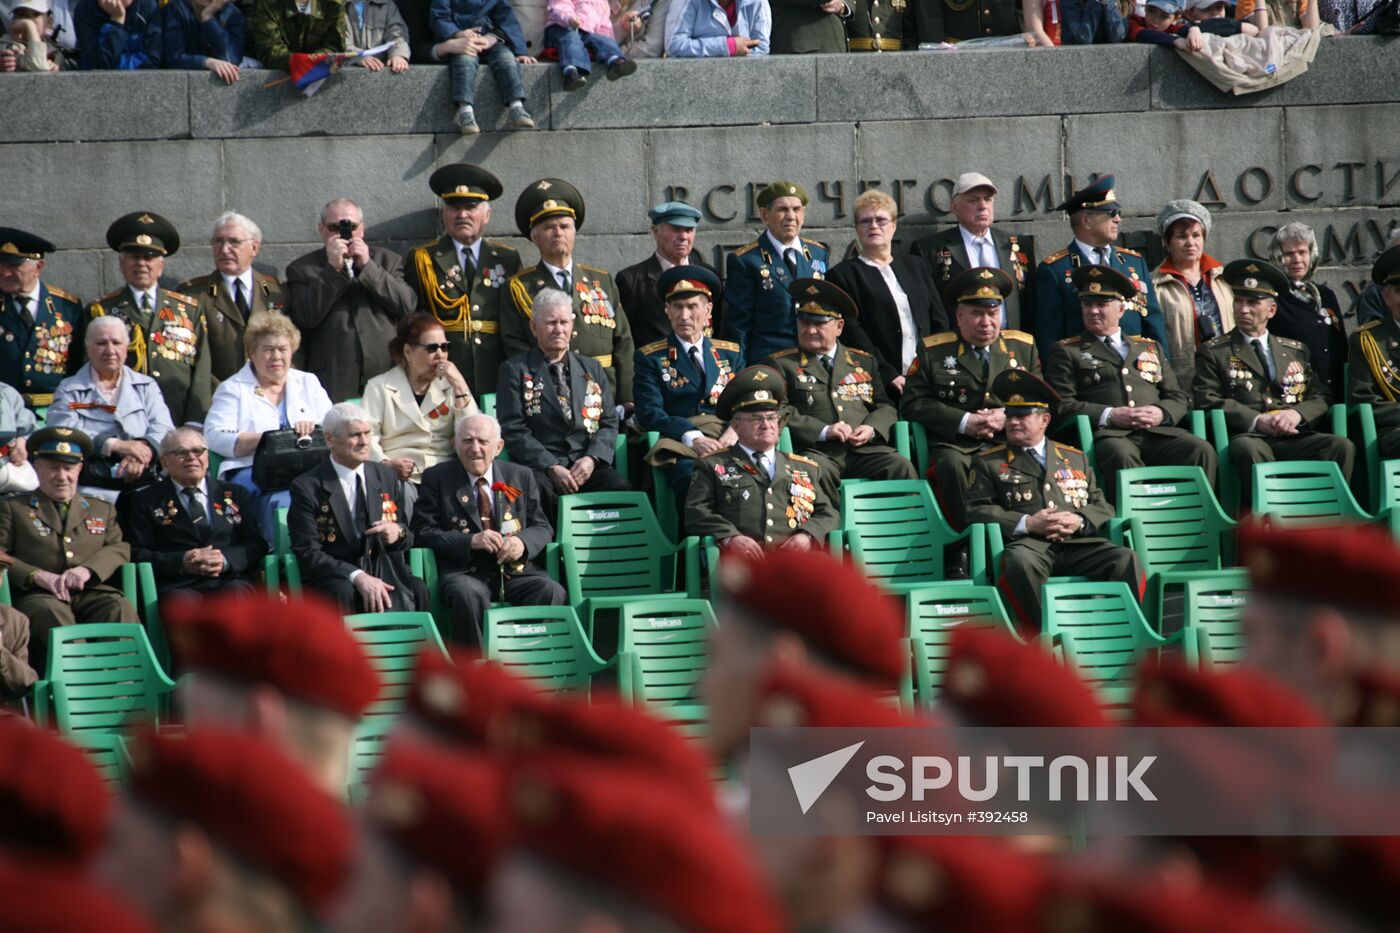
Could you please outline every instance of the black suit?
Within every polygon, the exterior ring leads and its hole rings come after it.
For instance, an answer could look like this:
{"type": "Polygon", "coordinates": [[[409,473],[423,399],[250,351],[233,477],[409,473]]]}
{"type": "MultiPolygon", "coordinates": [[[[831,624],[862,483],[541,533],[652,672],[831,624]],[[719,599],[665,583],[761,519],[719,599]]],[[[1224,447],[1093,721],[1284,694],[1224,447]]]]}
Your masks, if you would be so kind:
{"type": "MultiPolygon", "coordinates": [[[[614,276],[621,304],[626,310],[631,327],[634,344],[639,347],[667,338],[672,333],[662,300],[656,295],[656,287],[663,268],[655,252],[645,260],[622,270],[614,276]]],[[[689,264],[716,271],[692,252],[689,258],[689,264]]],[[[717,313],[720,303],[716,295],[715,308],[717,313]]],[[[712,321],[712,328],[717,326],[718,321],[712,321]]]]}
{"type": "Polygon", "coordinates": [[[440,463],[423,473],[411,526],[419,546],[431,549],[436,554],[442,598],[454,623],[454,640],[479,642],[486,610],[500,594],[511,605],[563,605],[566,600],[566,591],[533,563],[555,535],[542,503],[534,472],[527,467],[497,460],[493,466],[492,485],[506,484],[520,492],[513,501],[506,490],[492,489],[493,529],[519,538],[525,549],[520,563],[510,567],[504,579],[494,555],[471,547],[472,537],[483,530],[476,490],[470,475],[457,458],[440,463]],[[518,531],[505,527],[512,521],[520,523],[518,531]]]}
{"type": "MultiPolygon", "coordinates": [[[[367,518],[363,527],[353,519],[351,509],[331,460],[327,460],[295,479],[290,487],[291,501],[288,522],[289,537],[305,586],[319,591],[339,602],[347,612],[365,611],[364,604],[349,578],[359,569],[365,546],[363,529],[383,519],[385,508],[392,503],[402,534],[388,550],[390,559],[404,562],[401,577],[409,578],[405,557],[411,544],[411,536],[403,518],[404,496],[401,482],[393,471],[382,463],[363,463],[367,518]]],[[[415,608],[426,611],[429,605],[428,593],[423,583],[413,578],[415,608]]]]}
{"type": "MultiPolygon", "coordinates": [[[[1007,321],[1005,329],[1034,331],[1034,321],[1031,282],[1035,268],[1035,260],[1030,237],[1007,233],[993,225],[989,231],[995,246],[1000,267],[1016,281],[1016,287],[1006,300],[1007,321]],[[1012,255],[1012,239],[1016,245],[1016,257],[1012,255]]],[[[959,226],[955,224],[951,228],[920,238],[911,247],[911,255],[921,257],[929,266],[936,288],[941,298],[951,278],[975,265],[970,258],[959,226]]],[[[953,309],[949,308],[949,317],[953,318],[953,309]]]]}
{"type": "MultiPolygon", "coordinates": [[[[901,345],[902,327],[895,301],[880,271],[857,257],[840,263],[831,270],[828,279],[844,290],[854,301],[860,312],[859,319],[847,319],[841,343],[872,353],[876,358],[882,385],[888,387],[893,380],[904,373],[901,345]]],[[[915,356],[923,338],[949,329],[949,318],[927,265],[915,256],[895,255],[891,264],[896,280],[907,296],[917,334],[914,342],[915,356]]]]}
{"type": "Polygon", "coordinates": [[[206,515],[197,523],[191,514],[181,488],[168,478],[133,493],[128,527],[134,562],[151,562],[160,590],[182,589],[204,593],[226,589],[253,589],[251,574],[268,551],[268,543],[259,531],[251,495],[243,488],[208,476],[205,481],[208,498],[202,502],[206,515]],[[225,568],[218,578],[191,574],[182,567],[186,551],[204,547],[216,547],[224,556],[225,568]]]}

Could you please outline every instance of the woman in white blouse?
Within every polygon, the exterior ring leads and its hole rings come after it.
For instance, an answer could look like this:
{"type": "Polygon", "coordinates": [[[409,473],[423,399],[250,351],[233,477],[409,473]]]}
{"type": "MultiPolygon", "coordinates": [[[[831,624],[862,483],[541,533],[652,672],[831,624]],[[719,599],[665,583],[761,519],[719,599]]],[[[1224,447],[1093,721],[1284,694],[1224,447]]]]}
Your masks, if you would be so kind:
{"type": "Polygon", "coordinates": [[[290,319],[279,313],[265,312],[252,315],[242,336],[249,362],[216,389],[205,423],[206,441],[210,449],[224,458],[219,470],[219,478],[241,485],[255,495],[259,526],[270,542],[275,537],[275,511],[290,504],[290,493],[284,489],[265,494],[253,483],[251,467],[256,450],[264,432],[290,428],[303,437],[312,433],[333,404],[315,375],[292,368],[292,358],[300,343],[300,333],[290,319]]]}

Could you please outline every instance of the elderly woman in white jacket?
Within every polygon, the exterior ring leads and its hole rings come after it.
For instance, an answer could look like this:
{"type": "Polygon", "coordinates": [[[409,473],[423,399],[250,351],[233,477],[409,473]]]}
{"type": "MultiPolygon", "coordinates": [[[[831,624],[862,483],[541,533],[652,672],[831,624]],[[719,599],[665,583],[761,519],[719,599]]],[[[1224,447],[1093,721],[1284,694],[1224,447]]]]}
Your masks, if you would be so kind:
{"type": "Polygon", "coordinates": [[[251,464],[263,433],[290,428],[303,436],[311,434],[333,404],[315,375],[292,368],[292,358],[300,343],[300,333],[290,319],[279,313],[263,312],[251,316],[242,338],[250,362],[216,388],[204,427],[208,447],[223,458],[218,478],[243,486],[255,496],[258,519],[270,540],[274,534],[276,509],[290,504],[290,493],[284,489],[264,494],[253,482],[251,464]]]}
{"type": "Polygon", "coordinates": [[[26,407],[23,398],[17,390],[5,383],[0,383],[0,495],[15,492],[30,492],[38,487],[37,475],[27,457],[27,438],[36,428],[37,420],[33,412],[26,407]]]}

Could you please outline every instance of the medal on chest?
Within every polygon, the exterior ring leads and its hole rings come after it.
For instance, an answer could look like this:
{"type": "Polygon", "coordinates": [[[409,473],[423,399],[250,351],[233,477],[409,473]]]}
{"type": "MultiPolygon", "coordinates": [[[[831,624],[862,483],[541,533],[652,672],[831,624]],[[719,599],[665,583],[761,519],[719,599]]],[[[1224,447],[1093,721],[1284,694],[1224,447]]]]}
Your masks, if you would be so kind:
{"type": "Polygon", "coordinates": [[[241,524],[243,519],[240,509],[234,500],[232,491],[226,489],[221,500],[211,500],[211,506],[215,514],[223,518],[234,526],[241,524]]]}
{"type": "Polygon", "coordinates": [[[527,417],[540,415],[542,408],[542,388],[534,379],[533,375],[525,372],[522,376],[522,404],[524,413],[527,417]]]}
{"type": "Polygon", "coordinates": [[[586,382],[581,413],[585,430],[590,435],[596,434],[599,428],[602,411],[602,398],[600,385],[590,377],[586,382]]]}

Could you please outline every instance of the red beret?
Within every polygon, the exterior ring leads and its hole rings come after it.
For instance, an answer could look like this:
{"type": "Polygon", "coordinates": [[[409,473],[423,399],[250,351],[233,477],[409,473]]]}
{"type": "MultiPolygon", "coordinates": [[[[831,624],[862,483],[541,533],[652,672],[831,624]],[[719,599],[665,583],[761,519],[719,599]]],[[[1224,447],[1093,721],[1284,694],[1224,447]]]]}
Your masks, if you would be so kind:
{"type": "Polygon", "coordinates": [[[920,929],[1008,931],[1030,930],[1049,881],[1047,864],[1043,860],[1016,852],[1003,841],[980,837],[926,836],[883,836],[877,895],[887,909],[916,923],[920,929]]]}
{"type": "Polygon", "coordinates": [[[379,693],[379,679],[359,643],[346,627],[340,610],[324,599],[304,598],[285,602],[262,594],[234,594],[181,602],[163,610],[173,653],[184,666],[213,673],[236,681],[270,684],[287,696],[358,719],[379,693]]]}
{"type": "Polygon", "coordinates": [[[0,849],[30,864],[41,863],[57,868],[79,870],[85,867],[105,839],[110,811],[110,795],[98,771],[83,752],[67,742],[16,717],[0,716],[0,761],[8,764],[0,770],[0,849]]]}
{"type": "Polygon", "coordinates": [[[1181,726],[1259,728],[1328,728],[1329,722],[1310,702],[1290,688],[1261,673],[1241,668],[1219,669],[1192,669],[1180,662],[1165,662],[1157,665],[1145,664],[1140,667],[1133,697],[1134,723],[1140,726],[1181,726]]]}
{"type": "Polygon", "coordinates": [[[754,709],[754,726],[759,727],[786,728],[839,728],[843,727],[898,728],[914,726],[917,722],[905,716],[889,699],[874,692],[868,683],[842,677],[820,669],[775,661],[760,678],[754,709]]]}
{"type": "MultiPolygon", "coordinates": [[[[1291,866],[1294,873],[1315,891],[1349,912],[1365,919],[1369,928],[1393,930],[1400,926],[1400,836],[1312,836],[1296,838],[1291,866]]],[[[1386,806],[1392,813],[1399,802],[1393,799],[1385,800],[1366,799],[1345,802],[1331,801],[1332,809],[1351,809],[1350,819],[1364,818],[1376,806],[1386,806]]]]}
{"type": "Polygon", "coordinates": [[[196,824],[223,847],[280,882],[313,911],[325,907],[347,878],[352,854],[352,829],[343,806],[318,787],[277,748],[257,736],[205,726],[182,735],[160,735],[152,731],[139,732],[132,741],[131,795],[168,816],[196,824]]]}
{"type": "Polygon", "coordinates": [[[1370,667],[1353,675],[1350,687],[1353,698],[1349,715],[1341,725],[1360,727],[1391,727],[1400,726],[1400,672],[1370,667]]]}
{"type": "Polygon", "coordinates": [[[839,560],[822,551],[779,551],[769,552],[760,560],[747,559],[735,554],[725,554],[720,567],[720,581],[732,601],[769,624],[796,632],[829,663],[893,690],[910,671],[911,661],[902,646],[905,624],[902,603],[864,576],[853,564],[839,560]]]}
{"type": "Polygon", "coordinates": [[[471,756],[406,740],[394,742],[372,776],[364,810],[366,818],[409,857],[438,871],[461,893],[478,899],[492,868],[507,847],[511,834],[505,791],[504,774],[500,763],[483,756],[471,756]]]}
{"type": "Polygon", "coordinates": [[[1062,875],[1054,880],[1041,906],[1040,922],[1034,927],[1052,933],[1212,933],[1255,933],[1266,930],[1275,933],[1302,933],[1311,927],[1282,915],[1260,901],[1221,889],[1207,882],[1187,887],[1167,883],[1139,884],[1123,879],[1080,879],[1062,875]]]}
{"type": "Polygon", "coordinates": [[[1099,698],[1083,680],[1036,644],[1024,644],[1009,635],[992,630],[957,629],[952,636],[941,698],[974,724],[991,727],[1094,727],[1108,725],[1099,698]]]}
{"type": "Polygon", "coordinates": [[[695,806],[694,796],[638,769],[562,752],[519,762],[511,778],[511,806],[525,847],[553,864],[665,916],[691,933],[776,933],[787,929],[777,906],[762,881],[747,852],[722,815],[712,808],[695,806]]]}
{"type": "Polygon", "coordinates": [[[522,707],[534,707],[550,702],[549,697],[494,662],[481,662],[475,653],[453,650],[449,659],[433,648],[420,653],[407,700],[407,708],[429,725],[460,743],[476,747],[502,745],[503,731],[510,728],[510,714],[522,707]]]}
{"type": "Polygon", "coordinates": [[[1374,526],[1358,525],[1277,528],[1257,522],[1242,523],[1238,534],[1240,562],[1249,567],[1252,583],[1257,590],[1332,606],[1341,609],[1393,618],[1400,610],[1400,600],[1393,583],[1400,575],[1400,548],[1388,532],[1374,526]]]}
{"type": "Polygon", "coordinates": [[[0,924],[7,933],[155,933],[157,928],[126,903],[66,872],[48,872],[31,865],[0,864],[0,901],[3,905],[3,920],[0,924]]]}

